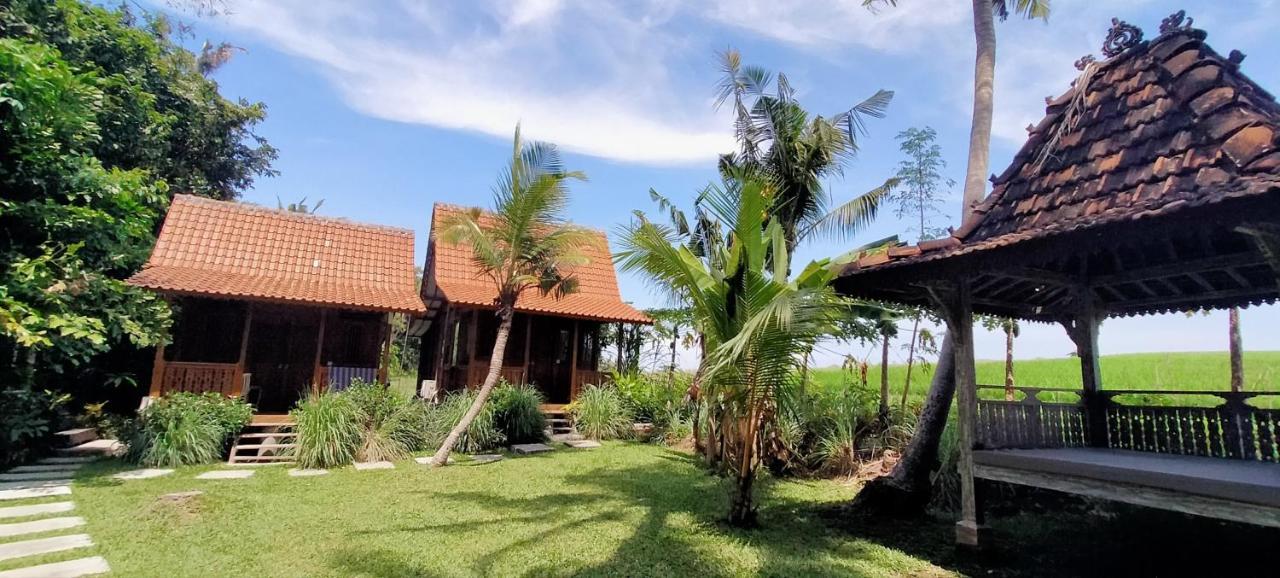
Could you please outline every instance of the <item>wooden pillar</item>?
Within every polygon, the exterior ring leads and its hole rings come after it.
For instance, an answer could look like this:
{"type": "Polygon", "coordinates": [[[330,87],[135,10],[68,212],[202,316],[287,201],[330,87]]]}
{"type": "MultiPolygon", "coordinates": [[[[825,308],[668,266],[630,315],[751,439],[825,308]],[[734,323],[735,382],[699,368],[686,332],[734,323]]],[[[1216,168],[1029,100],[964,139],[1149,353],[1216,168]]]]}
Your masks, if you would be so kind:
{"type": "Polygon", "coordinates": [[[959,450],[958,471],[960,479],[961,499],[961,518],[956,527],[956,542],[961,545],[979,546],[984,522],[975,485],[973,454],[976,436],[977,400],[977,390],[973,330],[973,321],[970,284],[967,279],[961,279],[950,296],[946,310],[948,333],[953,342],[957,414],[957,434],[959,450]]]}
{"type": "Polygon", "coordinates": [[[1106,398],[1100,393],[1102,384],[1098,346],[1098,332],[1103,313],[1097,309],[1091,290],[1086,287],[1077,291],[1076,315],[1070,321],[1065,323],[1069,336],[1075,344],[1081,367],[1082,400],[1085,406],[1087,424],[1088,442],[1091,447],[1106,447],[1106,398]]]}
{"type": "Polygon", "coordinates": [[[164,357],[165,347],[165,343],[159,343],[156,348],[150,387],[149,396],[155,398],[162,396],[162,385],[165,368],[165,361],[164,357]]]}
{"type": "Polygon", "coordinates": [[[573,335],[571,345],[570,376],[570,394],[569,398],[571,402],[576,399],[578,391],[578,371],[577,364],[579,352],[579,320],[574,319],[573,330],[573,335]]]}
{"type": "Polygon", "coordinates": [[[247,355],[248,341],[250,336],[253,314],[253,305],[251,301],[246,304],[246,311],[243,325],[240,348],[237,361],[236,374],[239,381],[238,385],[240,388],[240,395],[242,396],[246,393],[244,383],[247,355]]]}
{"type": "Polygon", "coordinates": [[[478,319],[484,310],[478,309],[472,309],[469,313],[469,318],[466,338],[467,342],[466,346],[468,354],[466,362],[466,387],[469,389],[478,389],[483,383],[472,383],[471,374],[472,367],[477,360],[476,353],[478,326],[478,319]]]}
{"type": "Polygon", "coordinates": [[[385,313],[380,333],[382,337],[380,341],[378,368],[377,369],[375,379],[380,383],[389,384],[389,368],[391,348],[393,337],[391,322],[391,313],[385,313]]]}
{"type": "Polygon", "coordinates": [[[312,391],[317,394],[324,389],[327,389],[327,383],[321,383],[322,379],[321,370],[321,359],[326,329],[327,313],[327,309],[322,309],[321,314],[314,359],[312,391]]]}
{"type": "Polygon", "coordinates": [[[533,339],[532,332],[532,315],[526,315],[526,321],[525,340],[523,346],[523,364],[521,378],[525,385],[529,383],[529,371],[531,348],[531,343],[533,339]]]}

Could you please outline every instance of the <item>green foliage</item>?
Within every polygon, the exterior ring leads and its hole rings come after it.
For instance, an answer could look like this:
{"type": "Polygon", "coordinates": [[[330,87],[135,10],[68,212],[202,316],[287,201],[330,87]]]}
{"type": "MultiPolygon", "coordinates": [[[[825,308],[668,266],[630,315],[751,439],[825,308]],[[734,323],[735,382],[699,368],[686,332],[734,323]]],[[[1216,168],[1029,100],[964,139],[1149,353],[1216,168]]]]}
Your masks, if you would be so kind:
{"type": "Polygon", "coordinates": [[[170,26],[163,18],[147,15],[142,24],[125,8],[115,10],[76,0],[17,0],[0,5],[0,190],[0,324],[0,355],[20,361],[11,375],[0,376],[29,384],[83,365],[95,355],[125,341],[144,348],[164,340],[170,317],[168,306],[154,294],[121,282],[144,263],[171,189],[220,198],[233,198],[258,176],[268,174],[276,151],[251,132],[266,113],[260,104],[230,102],[219,95],[215,84],[200,74],[195,56],[170,39],[170,26]]]}
{"type": "Polygon", "coordinates": [[[149,466],[165,467],[215,462],[221,458],[230,438],[247,424],[252,416],[252,408],[242,401],[213,393],[202,394],[176,393],[159,398],[145,409],[139,417],[126,430],[125,436],[129,447],[127,457],[131,461],[149,466]]]}
{"type": "Polygon", "coordinates": [[[941,175],[946,166],[941,149],[936,142],[937,133],[931,127],[917,128],[912,127],[899,133],[900,150],[907,158],[899,163],[897,177],[902,184],[886,199],[896,204],[896,217],[911,222],[920,240],[933,239],[947,234],[947,229],[933,225],[935,220],[944,215],[940,207],[949,193],[949,188],[955,185],[955,181],[941,175]]]}
{"type": "Polygon", "coordinates": [[[623,438],[630,434],[632,426],[632,418],[623,397],[613,387],[587,386],[568,407],[574,418],[574,424],[579,433],[591,439],[603,440],[623,438]]]}
{"type": "MultiPolygon", "coordinates": [[[[466,453],[475,453],[491,450],[501,446],[505,440],[504,432],[499,428],[495,418],[495,405],[487,402],[459,439],[454,449],[466,453]]],[[[474,402],[476,394],[470,391],[449,393],[432,411],[429,421],[429,428],[427,433],[428,445],[436,445],[441,444],[454,425],[458,423],[474,402]]]]}
{"type": "Polygon", "coordinates": [[[493,408],[495,422],[509,444],[517,444],[541,442],[545,440],[546,419],[540,408],[544,400],[542,394],[534,387],[527,385],[513,385],[503,382],[494,391],[489,403],[493,408]]]}
{"type": "Polygon", "coordinates": [[[34,454],[46,448],[61,418],[62,408],[68,398],[49,391],[21,389],[5,389],[0,392],[0,467],[25,461],[34,454]]]}
{"type": "Polygon", "coordinates": [[[332,393],[312,394],[291,412],[291,417],[295,421],[298,434],[297,464],[303,468],[328,468],[352,463],[362,440],[362,433],[358,425],[356,408],[349,398],[332,393]]]}

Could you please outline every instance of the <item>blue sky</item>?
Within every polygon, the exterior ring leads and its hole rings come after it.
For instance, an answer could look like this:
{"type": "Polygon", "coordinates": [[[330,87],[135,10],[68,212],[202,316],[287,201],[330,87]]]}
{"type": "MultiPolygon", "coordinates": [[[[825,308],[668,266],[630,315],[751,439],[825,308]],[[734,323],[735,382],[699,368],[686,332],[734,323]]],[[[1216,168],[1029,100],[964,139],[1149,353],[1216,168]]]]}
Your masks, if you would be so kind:
{"type": "MultiPolygon", "coordinates": [[[[513,125],[522,121],[526,135],[560,144],[569,167],[587,172],[591,181],[575,186],[571,217],[577,222],[610,230],[627,219],[632,209],[652,209],[650,186],[687,205],[693,191],[715,178],[714,157],[733,148],[730,119],[713,107],[717,51],[735,46],[748,62],[786,73],[810,111],[835,114],[884,87],[897,93],[885,119],[872,121],[860,158],[829,186],[836,199],[847,199],[885,180],[901,157],[894,137],[900,130],[928,125],[937,130],[952,179],[962,180],[968,133],[973,45],[968,2],[961,0],[902,0],[899,7],[871,13],[853,1],[726,0],[688,3],[674,0],[591,1],[523,0],[354,2],[323,0],[228,0],[228,14],[198,20],[195,40],[229,41],[247,50],[214,74],[225,96],[266,102],[270,117],[258,131],[280,149],[279,177],[260,180],[243,200],[274,206],[275,200],[324,199],[322,214],[415,229],[421,262],[433,201],[487,205],[491,184],[508,153],[513,125]]],[[[1280,24],[1277,0],[1242,0],[1234,2],[1054,0],[1050,23],[1015,21],[998,24],[997,100],[991,172],[1001,172],[1026,135],[1024,128],[1043,117],[1044,97],[1063,93],[1076,72],[1071,63],[1088,52],[1097,55],[1112,16],[1132,22],[1154,35],[1163,16],[1184,7],[1221,54],[1238,48],[1250,56],[1242,68],[1265,88],[1280,91],[1280,51],[1269,37],[1280,24]]],[[[1188,319],[1181,315],[1108,321],[1102,333],[1103,352],[1224,349],[1226,328],[1224,313],[1188,319]]],[[[1280,310],[1263,306],[1243,313],[1247,349],[1280,349],[1280,310]]],[[[1072,348],[1059,326],[1033,326],[1025,329],[1017,349],[1025,357],[1058,357],[1072,348]]],[[[862,242],[904,231],[888,210],[869,230],[850,241],[815,243],[803,248],[800,259],[831,256],[862,242]]],[[[622,277],[623,298],[643,307],[661,305],[642,279],[622,277]]],[[[979,357],[996,358],[1004,354],[1001,336],[981,335],[977,341],[979,357]]],[[[833,346],[819,356],[819,363],[838,363],[838,355],[861,347],[833,346]]],[[[946,207],[953,226],[959,206],[958,186],[946,207]]]]}

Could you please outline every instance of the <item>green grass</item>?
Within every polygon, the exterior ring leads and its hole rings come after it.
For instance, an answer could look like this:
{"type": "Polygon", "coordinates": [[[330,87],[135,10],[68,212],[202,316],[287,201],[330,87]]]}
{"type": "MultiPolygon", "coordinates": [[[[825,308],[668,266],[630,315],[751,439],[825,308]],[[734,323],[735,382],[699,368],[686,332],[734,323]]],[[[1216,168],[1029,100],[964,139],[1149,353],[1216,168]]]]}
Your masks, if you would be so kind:
{"type": "MultiPolygon", "coordinates": [[[[1206,352],[1202,353],[1167,353],[1133,354],[1103,356],[1101,362],[1103,389],[1227,391],[1229,387],[1229,361],[1226,352],[1206,352]]],[[[1078,358],[1014,360],[1015,381],[1016,385],[1078,389],[1080,385],[1080,367],[1078,358]]],[[[1280,392],[1280,352],[1247,352],[1244,357],[1246,391],[1280,392]]],[[[999,385],[1004,384],[1004,361],[977,361],[977,377],[980,384],[999,385]]],[[[820,368],[811,371],[813,382],[825,387],[845,386],[849,383],[850,375],[838,368],[820,368]]],[[[923,398],[932,374],[932,365],[922,371],[918,365],[913,372],[910,396],[917,405],[923,398]]],[[[889,370],[890,386],[895,404],[900,398],[906,374],[906,365],[891,365],[889,370]]],[[[881,369],[876,365],[869,368],[868,381],[872,388],[878,388],[881,369]]]]}
{"type": "MultiPolygon", "coordinates": [[[[704,472],[692,457],[654,445],[609,442],[602,450],[566,450],[494,463],[430,469],[406,460],[394,470],[358,472],[346,467],[320,477],[290,478],[283,467],[260,468],[250,480],[195,480],[192,476],[211,467],[185,467],[166,477],[118,483],[107,475],[126,466],[112,461],[88,467],[77,478],[72,497],[96,544],[92,548],[0,563],[0,570],[89,555],[104,555],[117,576],[537,576],[1067,576],[1098,573],[1100,560],[1113,575],[1160,574],[1220,570],[1221,558],[1212,552],[1244,552],[1232,562],[1257,565],[1257,576],[1272,570],[1265,548],[1280,541],[1280,532],[1218,523],[1155,511],[1112,510],[1100,504],[1040,496],[1014,497],[1032,513],[1009,513],[1007,506],[992,508],[993,548],[975,555],[952,546],[953,519],[948,516],[905,522],[862,518],[839,507],[854,496],[857,487],[832,481],[778,481],[766,477],[760,485],[761,529],[741,531],[722,524],[728,493],[721,480],[704,472]],[[194,490],[205,493],[187,502],[165,501],[164,494],[194,490]]],[[[1007,489],[991,493],[996,498],[1007,497],[1007,489]]]]}

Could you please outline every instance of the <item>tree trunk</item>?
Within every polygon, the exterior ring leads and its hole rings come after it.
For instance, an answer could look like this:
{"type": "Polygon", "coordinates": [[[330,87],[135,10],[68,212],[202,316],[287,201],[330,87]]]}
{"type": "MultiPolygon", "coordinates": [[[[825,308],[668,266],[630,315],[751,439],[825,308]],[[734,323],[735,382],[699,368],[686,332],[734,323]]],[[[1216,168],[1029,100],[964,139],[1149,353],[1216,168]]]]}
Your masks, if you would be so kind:
{"type": "Polygon", "coordinates": [[[676,368],[677,350],[677,341],[679,333],[677,326],[672,338],[670,345],[670,362],[668,370],[668,387],[670,388],[674,386],[674,376],[676,368]]]}
{"type": "Polygon", "coordinates": [[[500,378],[506,347],[512,324],[514,314],[511,306],[502,306],[498,313],[500,320],[494,344],[488,373],[472,405],[450,432],[434,456],[431,462],[431,466],[442,466],[446,465],[451,452],[462,434],[466,432],[483,407],[500,378]]]}
{"type": "Polygon", "coordinates": [[[942,433],[945,428],[955,390],[953,344],[948,333],[944,338],[930,388],[916,426],[916,432],[902,457],[890,475],[872,480],[859,493],[854,502],[854,507],[876,513],[882,513],[899,516],[922,514],[931,499],[931,473],[939,462],[938,455],[942,433]]]}
{"type": "Polygon", "coordinates": [[[976,46],[974,96],[968,163],[963,194],[962,222],[968,219],[974,206],[985,197],[988,171],[993,108],[996,49],[996,41],[991,0],[973,0],[974,24],[976,46]]]}
{"type": "Polygon", "coordinates": [[[880,385],[880,401],[878,415],[882,425],[887,424],[890,412],[889,405],[889,351],[890,345],[889,336],[887,332],[882,333],[882,351],[880,385]]]}
{"type": "Polygon", "coordinates": [[[1244,388],[1242,349],[1242,340],[1240,331],[1239,308],[1230,308],[1229,313],[1229,336],[1230,378],[1231,392],[1241,392],[1244,388]]]}
{"type": "Polygon", "coordinates": [[[1004,327],[1006,338],[1005,367],[1005,397],[1006,401],[1014,401],[1015,396],[1014,385],[1015,387],[1014,377],[1013,354],[1014,339],[1012,321],[1007,321],[1004,327]]]}
{"type": "Polygon", "coordinates": [[[759,442],[757,438],[760,426],[764,419],[761,408],[753,403],[744,424],[740,420],[735,429],[739,430],[737,465],[735,476],[735,493],[731,501],[728,521],[732,525],[739,527],[754,527],[757,522],[756,510],[753,498],[753,487],[756,470],[756,449],[759,442]]]}
{"type": "Polygon", "coordinates": [[[918,335],[918,328],[920,321],[920,316],[918,313],[915,319],[911,335],[911,342],[909,346],[909,353],[904,384],[904,389],[902,393],[900,404],[900,411],[905,413],[911,382],[915,351],[918,335]]]}

